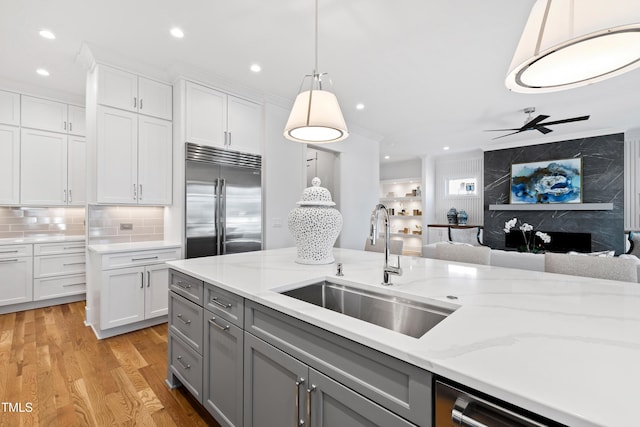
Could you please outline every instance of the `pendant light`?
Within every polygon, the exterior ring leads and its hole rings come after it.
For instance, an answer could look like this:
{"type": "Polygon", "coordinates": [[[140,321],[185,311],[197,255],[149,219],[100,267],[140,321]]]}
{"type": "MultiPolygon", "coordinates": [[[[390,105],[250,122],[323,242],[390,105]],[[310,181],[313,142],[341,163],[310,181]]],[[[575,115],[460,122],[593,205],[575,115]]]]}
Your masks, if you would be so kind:
{"type": "Polygon", "coordinates": [[[348,137],[348,130],[337,99],[333,93],[323,88],[323,78],[328,74],[318,72],[318,0],[315,0],[315,62],[313,72],[303,78],[299,93],[296,98],[284,131],[284,136],[292,141],[317,144],[341,141],[348,137]],[[308,78],[308,87],[304,84],[308,78]]]}
{"type": "Polygon", "coordinates": [[[636,0],[537,0],[533,7],[517,48],[506,79],[506,87],[515,92],[532,93],[550,92],[583,86],[622,74],[640,66],[640,1],[636,0]]]}

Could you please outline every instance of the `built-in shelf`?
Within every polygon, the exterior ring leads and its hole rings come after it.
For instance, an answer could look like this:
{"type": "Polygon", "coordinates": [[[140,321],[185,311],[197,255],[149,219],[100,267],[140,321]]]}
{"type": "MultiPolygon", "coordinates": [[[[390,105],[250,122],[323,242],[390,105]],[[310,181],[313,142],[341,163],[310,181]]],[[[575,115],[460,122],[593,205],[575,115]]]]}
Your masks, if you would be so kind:
{"type": "Polygon", "coordinates": [[[391,215],[391,218],[411,219],[414,218],[422,218],[422,216],[420,215],[391,215]]]}
{"type": "Polygon", "coordinates": [[[380,202],[385,202],[404,201],[421,201],[423,197],[419,196],[406,196],[404,197],[382,197],[380,198],[380,202]]]}
{"type": "Polygon", "coordinates": [[[391,232],[390,235],[390,236],[394,236],[411,237],[420,237],[421,239],[422,235],[420,234],[402,233],[395,232],[391,232]]]}
{"type": "Polygon", "coordinates": [[[489,210],[498,211],[502,210],[505,211],[520,211],[543,210],[549,211],[566,210],[600,211],[609,210],[613,210],[613,203],[555,203],[553,204],[497,204],[489,205],[489,210]]]}

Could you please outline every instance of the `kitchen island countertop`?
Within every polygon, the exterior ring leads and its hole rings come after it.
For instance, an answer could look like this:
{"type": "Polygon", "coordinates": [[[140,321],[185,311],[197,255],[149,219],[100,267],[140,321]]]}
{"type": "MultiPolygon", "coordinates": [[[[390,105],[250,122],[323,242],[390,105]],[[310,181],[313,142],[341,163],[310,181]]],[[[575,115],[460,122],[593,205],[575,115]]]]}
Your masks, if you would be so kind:
{"type": "Polygon", "coordinates": [[[394,286],[381,286],[383,254],[344,249],[334,249],[335,261],[343,263],[344,277],[335,277],[336,265],[302,265],[294,263],[296,248],[281,249],[167,262],[175,269],[307,322],[348,338],[449,379],[567,425],[598,426],[626,426],[636,415],[636,385],[640,383],[640,286],[636,284],[496,267],[467,264],[415,257],[402,257],[403,276],[392,276],[394,286]],[[457,310],[420,338],[413,338],[285,296],[279,292],[326,279],[335,282],[437,304],[457,310]]]}

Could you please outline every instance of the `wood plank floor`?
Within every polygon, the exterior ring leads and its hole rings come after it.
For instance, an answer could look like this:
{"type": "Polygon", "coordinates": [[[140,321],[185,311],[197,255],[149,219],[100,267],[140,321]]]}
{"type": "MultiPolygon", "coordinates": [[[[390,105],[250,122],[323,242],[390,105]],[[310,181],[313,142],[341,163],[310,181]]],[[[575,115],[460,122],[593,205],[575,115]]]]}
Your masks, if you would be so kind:
{"type": "Polygon", "coordinates": [[[91,328],[84,326],[84,301],[15,313],[0,315],[0,426],[64,426],[219,426],[211,416],[183,389],[170,390],[165,383],[167,368],[167,323],[157,326],[103,340],[97,340],[91,328]]]}

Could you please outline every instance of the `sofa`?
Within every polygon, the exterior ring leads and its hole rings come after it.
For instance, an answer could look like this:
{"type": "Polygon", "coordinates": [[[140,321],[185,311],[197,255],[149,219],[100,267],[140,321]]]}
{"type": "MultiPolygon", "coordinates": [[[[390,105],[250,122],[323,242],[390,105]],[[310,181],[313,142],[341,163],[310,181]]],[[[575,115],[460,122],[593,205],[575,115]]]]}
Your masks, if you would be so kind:
{"type": "MultiPolygon", "coordinates": [[[[508,251],[496,249],[491,249],[491,252],[489,265],[493,266],[519,269],[535,271],[545,271],[545,258],[544,254],[540,254],[512,251],[508,251]]],[[[424,245],[422,248],[422,256],[436,259],[436,244],[457,244],[449,242],[440,242],[424,245]]],[[[638,276],[638,281],[640,281],[640,259],[633,255],[624,254],[617,258],[634,260],[637,264],[638,276]]]]}

